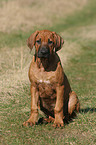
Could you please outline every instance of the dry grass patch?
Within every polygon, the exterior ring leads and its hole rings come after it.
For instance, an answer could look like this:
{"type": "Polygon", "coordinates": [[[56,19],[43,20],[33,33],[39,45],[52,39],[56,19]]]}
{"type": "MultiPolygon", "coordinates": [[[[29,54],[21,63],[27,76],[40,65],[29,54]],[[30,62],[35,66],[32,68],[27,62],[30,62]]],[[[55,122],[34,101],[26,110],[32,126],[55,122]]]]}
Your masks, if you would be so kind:
{"type": "Polygon", "coordinates": [[[83,39],[92,40],[96,40],[96,25],[91,25],[89,26],[85,27],[87,28],[83,27],[78,30],[77,31],[76,33],[80,32],[79,33],[79,37],[81,37],[83,39]]]}
{"type": "Polygon", "coordinates": [[[69,60],[71,59],[80,53],[81,49],[80,50],[80,45],[78,43],[69,41],[69,42],[65,40],[64,46],[63,47],[58,53],[61,59],[62,65],[65,66],[67,66],[65,65],[69,62],[67,61],[71,61],[69,60]]]}
{"type": "Polygon", "coordinates": [[[12,1],[2,2],[2,7],[0,7],[0,31],[4,32],[8,32],[21,29],[21,30],[26,31],[34,29],[35,26],[39,26],[38,27],[42,25],[50,25],[59,20],[59,17],[66,17],[73,12],[77,10],[79,10],[86,4],[88,0],[80,0],[82,1],[76,0],[69,0],[71,1],[65,0],[60,0],[58,1],[54,0],[48,1],[50,0],[34,0],[36,1],[32,0],[16,0],[12,1]]]}
{"type": "Polygon", "coordinates": [[[13,93],[15,94],[18,89],[23,88],[23,83],[25,83],[25,84],[29,81],[28,78],[28,73],[29,63],[31,60],[32,55],[28,53],[30,52],[26,49],[27,48],[21,46],[20,48],[13,48],[12,50],[9,48],[3,48],[1,49],[0,58],[0,63],[1,61],[0,68],[0,81],[1,95],[4,97],[2,98],[3,100],[5,95],[5,97],[7,96],[11,96],[12,92],[13,93]]]}

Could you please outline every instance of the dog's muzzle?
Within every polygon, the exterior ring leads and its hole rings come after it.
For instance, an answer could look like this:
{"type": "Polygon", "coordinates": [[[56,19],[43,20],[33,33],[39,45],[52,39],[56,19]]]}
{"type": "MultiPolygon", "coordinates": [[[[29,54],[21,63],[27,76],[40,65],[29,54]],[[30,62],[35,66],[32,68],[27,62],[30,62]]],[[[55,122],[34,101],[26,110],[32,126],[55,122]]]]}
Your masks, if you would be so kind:
{"type": "Polygon", "coordinates": [[[37,55],[39,59],[40,58],[48,58],[50,56],[50,52],[49,48],[48,48],[44,46],[40,48],[37,55]]]}

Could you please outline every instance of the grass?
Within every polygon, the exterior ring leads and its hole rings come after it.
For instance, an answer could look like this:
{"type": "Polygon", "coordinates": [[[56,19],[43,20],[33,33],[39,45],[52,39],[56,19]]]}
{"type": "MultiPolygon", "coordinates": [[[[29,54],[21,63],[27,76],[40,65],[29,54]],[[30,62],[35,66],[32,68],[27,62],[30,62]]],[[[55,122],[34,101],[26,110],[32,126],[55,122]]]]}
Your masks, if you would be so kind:
{"type": "Polygon", "coordinates": [[[90,4],[86,6],[85,7],[82,11],[77,11],[77,13],[75,16],[74,13],[66,18],[66,19],[61,18],[60,21],[61,19],[61,23],[59,23],[53,27],[51,28],[54,32],[57,28],[57,32],[61,33],[60,32],[65,30],[65,32],[67,28],[68,29],[71,27],[73,30],[74,32],[74,28],[75,29],[82,26],[86,26],[93,23],[96,23],[96,20],[94,19],[96,16],[96,12],[95,14],[96,8],[96,6],[94,4],[96,1],[96,0],[93,1],[95,2],[90,2],[90,4]]]}
{"type": "Polygon", "coordinates": [[[4,32],[0,32],[0,51],[1,55],[4,54],[1,58],[1,84],[3,83],[4,86],[1,86],[1,104],[0,106],[2,110],[1,113],[1,144],[7,145],[18,145],[18,144],[22,145],[39,144],[43,145],[48,144],[54,145],[55,144],[86,145],[95,145],[96,143],[96,110],[96,78],[96,43],[95,36],[91,34],[94,33],[94,35],[96,31],[93,26],[96,25],[96,11],[95,0],[90,3],[79,12],[71,15],[66,18],[60,18],[60,24],[56,24],[52,27],[46,26],[50,29],[62,34],[63,38],[67,41],[67,46],[65,42],[65,47],[63,47],[60,53],[62,58],[67,56],[69,59],[65,64],[65,59],[62,59],[62,63],[64,67],[64,70],[68,77],[73,90],[78,94],[81,104],[81,108],[80,112],[77,117],[73,121],[68,124],[65,124],[65,127],[62,129],[54,129],[51,124],[44,124],[26,128],[27,127],[22,127],[22,123],[29,118],[30,112],[30,87],[29,82],[27,76],[28,67],[31,60],[31,56],[28,51],[25,47],[25,41],[32,32],[31,30],[27,33],[20,31],[16,31],[8,33],[4,32]],[[19,62],[21,62],[22,54],[23,56],[23,64],[19,62]],[[65,55],[70,53],[73,55],[65,55]],[[69,48],[72,49],[69,52],[69,48]],[[23,47],[23,50],[20,48],[23,47]]]}
{"type": "Polygon", "coordinates": [[[4,0],[4,2],[1,0],[0,3],[1,4],[0,13],[1,17],[0,18],[0,31],[6,32],[10,32],[20,30],[28,32],[28,31],[33,30],[34,30],[35,25],[37,27],[49,25],[51,26],[52,24],[57,22],[61,16],[64,18],[68,15],[74,12],[79,9],[80,10],[85,5],[87,0],[81,0],[81,2],[76,0],[73,0],[73,2],[65,0],[59,0],[59,2],[54,0],[49,1],[47,0],[40,0],[42,1],[36,0],[35,2],[32,0],[20,0],[22,1],[16,0],[4,0]],[[15,18],[14,16],[15,14],[15,18]]]}
{"type": "Polygon", "coordinates": [[[35,126],[31,128],[26,128],[22,127],[22,122],[26,120],[29,116],[30,100],[29,84],[23,85],[22,89],[16,90],[17,93],[9,94],[14,98],[10,98],[8,102],[4,104],[1,105],[3,111],[2,112],[2,120],[4,120],[2,123],[2,136],[3,136],[1,140],[3,145],[4,144],[34,144],[83,144],[81,145],[86,144],[84,145],[91,144],[95,144],[96,142],[95,136],[96,136],[95,128],[96,120],[96,110],[95,106],[96,98],[96,90],[95,88],[96,84],[95,77],[96,67],[93,67],[96,65],[95,60],[95,50],[96,42],[92,42],[91,44],[87,44],[86,48],[82,46],[82,52],[80,56],[75,58],[71,60],[71,63],[69,63],[69,68],[66,69],[66,72],[69,78],[72,88],[76,91],[79,96],[80,101],[81,105],[81,109],[80,113],[76,119],[75,118],[73,122],[67,125],[66,124],[64,129],[56,129],[52,128],[52,124],[35,126]],[[88,49],[87,51],[85,50],[88,49]]]}

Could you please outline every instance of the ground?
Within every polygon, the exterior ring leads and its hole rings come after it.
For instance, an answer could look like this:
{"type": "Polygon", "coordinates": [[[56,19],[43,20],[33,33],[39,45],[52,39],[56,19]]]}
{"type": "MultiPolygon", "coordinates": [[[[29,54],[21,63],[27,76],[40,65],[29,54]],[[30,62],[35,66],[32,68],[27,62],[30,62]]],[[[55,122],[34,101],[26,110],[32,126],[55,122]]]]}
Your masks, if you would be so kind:
{"type": "MultiPolygon", "coordinates": [[[[74,0],[70,1],[64,0],[55,1],[55,0],[50,1],[38,0],[35,1],[31,0],[26,1],[24,0],[1,0],[0,3],[0,91],[0,96],[1,110],[0,114],[1,118],[1,144],[21,144],[62,144],[80,144],[85,145],[92,144],[92,145],[96,144],[96,138],[95,140],[96,132],[96,102],[96,80],[96,55],[95,57],[96,51],[96,0],[91,1],[89,0],[74,0]],[[63,129],[53,129],[52,124],[42,125],[38,125],[31,128],[26,128],[22,127],[22,123],[29,118],[30,112],[30,83],[28,79],[28,69],[34,52],[32,50],[31,54],[26,44],[26,40],[30,35],[33,32],[38,29],[48,29],[56,32],[62,36],[65,42],[63,47],[58,53],[61,59],[64,70],[66,73],[71,85],[73,89],[78,95],[80,100],[81,106],[81,110],[77,117],[73,121],[68,124],[67,123],[63,129]]],[[[44,116],[41,112],[40,117],[44,116]]]]}

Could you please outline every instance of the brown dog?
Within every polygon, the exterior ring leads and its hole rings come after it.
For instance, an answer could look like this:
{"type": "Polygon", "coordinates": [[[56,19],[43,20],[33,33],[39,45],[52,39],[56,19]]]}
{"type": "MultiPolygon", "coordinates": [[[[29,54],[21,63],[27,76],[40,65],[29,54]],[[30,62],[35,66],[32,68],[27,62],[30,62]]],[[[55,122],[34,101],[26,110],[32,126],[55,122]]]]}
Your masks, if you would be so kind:
{"type": "Polygon", "coordinates": [[[72,115],[74,111],[79,111],[80,104],[77,95],[71,89],[70,85],[66,76],[63,71],[63,70],[59,57],[56,52],[56,51],[60,50],[64,42],[62,38],[57,34],[48,30],[44,30],[40,31],[37,31],[30,36],[27,41],[27,45],[31,50],[35,44],[36,51],[35,49],[35,54],[31,63],[29,71],[29,77],[31,84],[31,115],[28,121],[24,122],[23,125],[26,126],[29,124],[31,126],[35,124],[38,120],[38,105],[42,111],[46,114],[48,118],[44,120],[48,121],[50,121],[54,122],[54,126],[56,127],[64,126],[64,118],[68,118],[72,115]]]}

